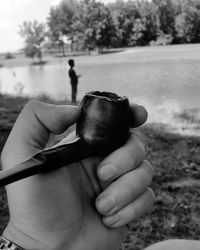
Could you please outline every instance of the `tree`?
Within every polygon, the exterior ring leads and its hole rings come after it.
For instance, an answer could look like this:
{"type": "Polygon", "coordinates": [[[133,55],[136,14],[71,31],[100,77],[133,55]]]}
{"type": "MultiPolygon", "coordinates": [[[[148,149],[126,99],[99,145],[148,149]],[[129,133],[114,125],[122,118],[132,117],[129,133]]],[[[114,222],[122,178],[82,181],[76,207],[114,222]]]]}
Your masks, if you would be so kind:
{"type": "Polygon", "coordinates": [[[62,29],[62,25],[63,25],[61,17],[61,9],[58,7],[53,7],[50,9],[50,13],[48,17],[47,18],[47,23],[49,27],[49,36],[51,43],[51,45],[53,45],[57,44],[59,48],[59,50],[62,50],[63,56],[65,55],[65,51],[63,38],[62,29]]]}
{"type": "Polygon", "coordinates": [[[109,10],[104,4],[100,2],[96,2],[95,0],[83,0],[81,3],[82,14],[81,17],[81,24],[82,22],[84,28],[83,37],[83,48],[85,48],[89,50],[96,48],[100,51],[105,47],[107,48],[110,47],[112,38],[114,35],[115,29],[111,14],[109,10]]]}
{"type": "Polygon", "coordinates": [[[62,0],[57,7],[51,8],[48,20],[51,40],[59,45],[62,49],[64,55],[64,38],[68,38],[71,42],[71,50],[75,49],[92,50],[97,48],[100,52],[103,48],[116,47],[125,47],[139,45],[146,45],[153,41],[157,44],[166,44],[188,42],[200,42],[200,0],[125,0],[117,0],[107,5],[97,0],[62,0]]]}
{"type": "Polygon", "coordinates": [[[125,2],[122,0],[118,0],[114,3],[112,5],[111,3],[109,8],[111,9],[112,14],[116,29],[116,33],[118,41],[119,46],[122,47],[132,46],[132,38],[134,27],[135,20],[140,19],[141,17],[139,11],[137,7],[137,2],[136,2],[132,0],[127,0],[129,1],[125,2]]]}
{"type": "Polygon", "coordinates": [[[24,23],[20,26],[20,30],[19,32],[21,36],[25,38],[25,46],[24,51],[26,56],[34,59],[36,56],[41,62],[42,58],[42,50],[44,47],[44,45],[47,33],[46,26],[46,25],[35,20],[36,21],[30,22],[32,21],[26,22],[28,21],[22,22],[24,23]]]}
{"type": "Polygon", "coordinates": [[[173,38],[175,35],[175,9],[173,4],[171,0],[153,0],[153,3],[156,5],[157,9],[158,20],[159,24],[160,34],[169,35],[171,35],[173,38]]]}
{"type": "Polygon", "coordinates": [[[71,42],[71,51],[73,51],[73,46],[75,39],[76,41],[76,36],[78,25],[77,27],[77,22],[79,19],[78,17],[80,13],[80,5],[78,1],[74,0],[63,0],[58,6],[50,8],[50,12],[47,21],[49,28],[52,40],[57,43],[61,46],[63,50],[63,55],[64,53],[64,44],[63,37],[66,36],[71,42]]]}
{"type": "Polygon", "coordinates": [[[177,37],[179,38],[181,42],[195,43],[199,43],[200,41],[200,0],[186,0],[182,6],[182,11],[176,18],[176,23],[175,25],[177,33],[177,37]]]}
{"type": "Polygon", "coordinates": [[[148,44],[152,41],[156,39],[159,32],[159,22],[157,14],[157,10],[155,4],[147,0],[142,0],[137,3],[138,9],[140,13],[141,19],[141,21],[144,27],[143,28],[142,33],[143,45],[148,44]]]}
{"type": "Polygon", "coordinates": [[[131,35],[131,39],[129,43],[129,44],[134,46],[135,45],[145,45],[144,34],[146,30],[146,28],[141,19],[139,18],[135,20],[134,25],[132,30],[133,32],[132,37],[131,35]]]}

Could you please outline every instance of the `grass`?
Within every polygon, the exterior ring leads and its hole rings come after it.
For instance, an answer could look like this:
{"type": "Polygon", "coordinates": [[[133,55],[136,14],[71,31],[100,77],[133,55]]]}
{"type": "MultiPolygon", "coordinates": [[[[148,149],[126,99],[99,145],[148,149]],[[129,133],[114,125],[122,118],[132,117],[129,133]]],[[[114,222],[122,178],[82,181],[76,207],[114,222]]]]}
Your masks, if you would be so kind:
{"type": "Polygon", "coordinates": [[[140,250],[147,246],[156,242],[172,238],[191,239],[200,240],[200,202],[199,204],[200,196],[200,159],[199,155],[200,145],[200,137],[193,138],[182,136],[175,136],[168,133],[161,133],[148,127],[142,130],[147,142],[147,158],[153,165],[155,173],[154,178],[152,183],[152,187],[156,195],[156,201],[153,212],[149,215],[132,224],[131,231],[127,239],[124,244],[124,249],[136,250],[140,250]]]}
{"type": "MultiPolygon", "coordinates": [[[[161,130],[154,129],[150,124],[140,129],[146,140],[147,146],[147,158],[152,164],[155,170],[154,178],[152,183],[152,187],[157,197],[154,209],[152,213],[132,223],[127,237],[122,246],[122,250],[140,250],[155,242],[171,238],[183,238],[200,240],[200,161],[200,137],[189,137],[171,134],[161,130]]],[[[16,98],[8,96],[0,95],[0,105],[1,109],[0,116],[0,152],[9,134],[14,122],[25,103],[28,101],[28,98],[16,98]]],[[[2,232],[9,218],[7,203],[4,188],[0,188],[0,233],[2,232]]],[[[47,98],[39,98],[48,102],[53,102],[47,98]]]]}

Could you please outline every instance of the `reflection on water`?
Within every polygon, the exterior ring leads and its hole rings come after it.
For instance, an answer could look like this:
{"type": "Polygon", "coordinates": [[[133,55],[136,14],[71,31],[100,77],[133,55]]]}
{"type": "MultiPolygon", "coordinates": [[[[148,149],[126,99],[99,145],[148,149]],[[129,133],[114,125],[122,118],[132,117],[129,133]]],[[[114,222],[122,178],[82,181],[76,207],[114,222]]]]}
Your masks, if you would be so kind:
{"type": "Polygon", "coordinates": [[[66,68],[59,65],[60,66],[50,66],[46,67],[40,66],[36,66],[12,68],[4,68],[0,70],[1,93],[6,93],[16,95],[21,95],[36,96],[44,94],[54,97],[58,99],[63,99],[69,96],[70,89],[68,85],[68,80],[67,75],[66,68]]]}
{"type": "MultiPolygon", "coordinates": [[[[120,57],[112,54],[112,60],[109,61],[107,57],[89,58],[85,59],[80,56],[76,69],[78,73],[82,74],[78,88],[78,99],[80,100],[86,92],[93,90],[102,90],[115,92],[119,94],[128,96],[130,100],[143,105],[147,108],[149,115],[148,122],[155,123],[162,123],[166,124],[172,129],[185,134],[194,133],[200,135],[200,128],[199,124],[200,120],[200,100],[199,96],[200,92],[200,85],[197,79],[200,79],[199,66],[199,61],[186,60],[181,62],[173,59],[170,63],[164,60],[160,61],[157,59],[153,62],[146,60],[140,61],[141,59],[134,60],[132,55],[126,56],[122,54],[120,57]]],[[[36,66],[12,68],[0,68],[0,92],[16,95],[26,95],[35,96],[45,94],[57,99],[70,99],[71,94],[71,90],[68,77],[68,69],[64,63],[59,65],[54,65],[36,66]]]]}

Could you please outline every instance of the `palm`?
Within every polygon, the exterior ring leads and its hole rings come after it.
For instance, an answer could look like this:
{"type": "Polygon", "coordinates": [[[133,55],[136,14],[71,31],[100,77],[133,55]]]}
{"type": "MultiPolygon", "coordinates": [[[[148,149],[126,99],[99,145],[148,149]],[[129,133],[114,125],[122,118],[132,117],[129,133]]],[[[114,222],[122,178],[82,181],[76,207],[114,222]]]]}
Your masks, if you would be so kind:
{"type": "MultiPolygon", "coordinates": [[[[95,199],[101,190],[101,186],[96,176],[96,166],[100,159],[94,158],[70,165],[41,177],[40,175],[29,178],[21,183],[21,188],[31,189],[28,197],[18,196],[17,200],[21,199],[20,204],[22,204],[10,212],[13,213],[13,218],[20,218],[20,223],[18,220],[18,225],[21,225],[20,230],[26,232],[30,230],[39,237],[38,232],[42,232],[46,235],[57,238],[61,237],[61,242],[64,238],[67,245],[71,245],[72,241],[76,238],[76,241],[70,249],[98,249],[95,245],[96,242],[101,242],[100,249],[116,249],[120,246],[122,229],[120,230],[109,229],[105,227],[101,221],[101,217],[95,207],[95,199]],[[34,178],[34,188],[29,186],[34,178]],[[23,227],[24,223],[27,227],[23,227]],[[64,232],[68,232],[65,236],[64,232]],[[82,247],[86,244],[85,248],[82,247]],[[30,211],[32,212],[30,217],[30,211]]],[[[15,202],[16,192],[16,188],[13,194],[12,202],[15,202]]]]}

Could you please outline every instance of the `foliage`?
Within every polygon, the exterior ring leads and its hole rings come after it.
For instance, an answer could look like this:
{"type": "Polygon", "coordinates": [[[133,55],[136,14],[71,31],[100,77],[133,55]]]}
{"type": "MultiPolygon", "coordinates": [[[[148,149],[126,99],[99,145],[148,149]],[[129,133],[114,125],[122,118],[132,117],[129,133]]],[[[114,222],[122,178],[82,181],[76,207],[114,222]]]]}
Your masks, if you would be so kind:
{"type": "Polygon", "coordinates": [[[15,57],[9,52],[8,51],[5,55],[5,59],[8,60],[9,59],[13,59],[15,57]]]}
{"type": "Polygon", "coordinates": [[[100,50],[104,47],[109,47],[111,41],[111,37],[114,31],[114,24],[109,10],[104,4],[99,2],[95,2],[94,0],[83,0],[81,4],[81,9],[83,10],[81,18],[81,22],[85,28],[85,30],[83,34],[83,47],[89,49],[87,50],[93,49],[96,47],[100,50]]]}
{"type": "Polygon", "coordinates": [[[63,54],[64,55],[65,54],[64,47],[65,41],[67,37],[71,42],[71,50],[73,50],[73,44],[76,39],[76,34],[80,27],[79,26],[80,20],[77,18],[80,13],[78,2],[75,0],[63,0],[58,6],[50,8],[50,12],[47,21],[49,28],[49,34],[52,39],[52,41],[58,44],[58,46],[62,48],[63,54]]]}
{"type": "Polygon", "coordinates": [[[174,26],[175,22],[175,16],[174,12],[175,10],[173,4],[171,0],[153,0],[154,4],[156,5],[158,21],[159,29],[159,33],[161,32],[165,34],[175,35],[175,30],[174,26]]]}
{"type": "Polygon", "coordinates": [[[144,33],[146,30],[146,28],[143,22],[140,18],[139,18],[135,20],[134,25],[132,29],[133,33],[131,37],[129,45],[145,45],[144,34],[144,33]]]}
{"type": "Polygon", "coordinates": [[[142,1],[138,2],[138,7],[140,14],[142,22],[145,28],[144,28],[142,32],[143,34],[143,40],[147,45],[150,41],[155,40],[156,40],[159,27],[159,25],[156,6],[151,3],[152,2],[146,1],[142,1]]]}
{"type": "Polygon", "coordinates": [[[72,47],[76,49],[91,50],[98,48],[100,52],[103,48],[118,47],[126,47],[153,44],[157,45],[161,44],[184,43],[195,43],[200,42],[200,0],[154,0],[150,1],[146,0],[117,0],[111,3],[105,4],[96,0],[63,0],[59,5],[51,9],[48,19],[48,23],[52,41],[57,41],[60,46],[64,46],[63,36],[65,36],[71,41],[72,47]]]}
{"type": "Polygon", "coordinates": [[[156,41],[151,41],[150,44],[152,46],[169,45],[172,43],[173,37],[172,35],[168,34],[167,35],[162,33],[161,33],[159,37],[157,37],[156,41]]]}
{"type": "Polygon", "coordinates": [[[47,34],[46,28],[45,24],[37,22],[36,20],[32,22],[30,21],[26,21],[20,26],[20,30],[19,32],[21,36],[25,38],[25,46],[24,51],[26,56],[34,59],[36,56],[41,62],[42,58],[42,51],[44,48],[44,46],[47,34]]]}
{"type": "Polygon", "coordinates": [[[135,40],[134,33],[134,29],[136,30],[137,28],[136,29],[137,23],[134,27],[135,20],[139,20],[141,16],[137,7],[137,3],[133,1],[130,0],[126,2],[122,1],[117,1],[117,2],[110,5],[110,7],[114,21],[116,29],[116,34],[118,41],[118,46],[120,47],[124,47],[131,46],[136,42],[132,42],[135,40]]]}
{"type": "Polygon", "coordinates": [[[181,7],[183,8],[181,13],[176,17],[176,24],[177,36],[181,41],[186,42],[192,43],[196,43],[200,42],[200,1],[198,0],[189,0],[181,7]]]}

